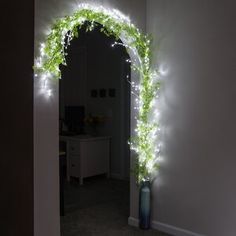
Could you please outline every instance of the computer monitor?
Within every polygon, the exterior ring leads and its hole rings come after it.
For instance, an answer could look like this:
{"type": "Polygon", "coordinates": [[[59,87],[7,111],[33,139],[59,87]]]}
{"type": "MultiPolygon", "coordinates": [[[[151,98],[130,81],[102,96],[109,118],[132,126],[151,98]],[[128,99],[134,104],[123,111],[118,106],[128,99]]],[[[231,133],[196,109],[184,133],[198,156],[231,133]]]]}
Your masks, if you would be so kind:
{"type": "Polygon", "coordinates": [[[80,134],[84,133],[84,127],[85,111],[85,107],[83,106],[65,106],[65,122],[68,128],[68,131],[73,132],[80,134]]]}

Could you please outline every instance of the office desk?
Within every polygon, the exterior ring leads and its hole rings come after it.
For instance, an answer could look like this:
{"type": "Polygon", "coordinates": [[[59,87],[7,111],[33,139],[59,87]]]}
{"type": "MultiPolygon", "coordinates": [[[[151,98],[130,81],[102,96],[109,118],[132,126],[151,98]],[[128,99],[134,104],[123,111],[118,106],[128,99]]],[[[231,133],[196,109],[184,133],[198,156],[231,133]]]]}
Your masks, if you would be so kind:
{"type": "Polygon", "coordinates": [[[106,173],[109,178],[110,172],[110,137],[95,137],[84,135],[79,135],[77,136],[60,136],[60,141],[66,142],[66,149],[67,171],[67,180],[70,181],[70,176],[78,177],[81,185],[83,184],[83,178],[84,178],[101,174],[106,173]]]}

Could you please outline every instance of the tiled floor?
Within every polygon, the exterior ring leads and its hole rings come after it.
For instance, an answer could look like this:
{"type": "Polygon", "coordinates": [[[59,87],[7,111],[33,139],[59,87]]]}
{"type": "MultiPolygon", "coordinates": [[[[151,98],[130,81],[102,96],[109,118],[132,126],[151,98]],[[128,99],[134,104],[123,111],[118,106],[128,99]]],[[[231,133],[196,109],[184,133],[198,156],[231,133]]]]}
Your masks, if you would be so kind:
{"type": "Polygon", "coordinates": [[[65,216],[61,218],[61,230],[63,236],[137,236],[167,236],[167,234],[162,233],[152,230],[139,230],[138,228],[132,227],[127,224],[127,220],[129,215],[129,182],[110,179],[109,180],[102,176],[100,177],[85,179],[84,186],[79,186],[78,181],[73,181],[69,184],[65,183],[65,216]]]}

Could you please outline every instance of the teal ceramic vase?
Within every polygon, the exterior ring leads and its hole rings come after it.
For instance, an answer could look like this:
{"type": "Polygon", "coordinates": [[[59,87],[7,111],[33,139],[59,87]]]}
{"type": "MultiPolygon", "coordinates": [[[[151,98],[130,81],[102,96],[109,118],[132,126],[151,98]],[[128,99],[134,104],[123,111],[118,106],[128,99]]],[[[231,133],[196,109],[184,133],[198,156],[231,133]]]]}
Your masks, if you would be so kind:
{"type": "Polygon", "coordinates": [[[150,227],[150,222],[151,204],[151,186],[150,181],[143,181],[140,186],[139,201],[139,225],[141,229],[149,229],[150,227]]]}

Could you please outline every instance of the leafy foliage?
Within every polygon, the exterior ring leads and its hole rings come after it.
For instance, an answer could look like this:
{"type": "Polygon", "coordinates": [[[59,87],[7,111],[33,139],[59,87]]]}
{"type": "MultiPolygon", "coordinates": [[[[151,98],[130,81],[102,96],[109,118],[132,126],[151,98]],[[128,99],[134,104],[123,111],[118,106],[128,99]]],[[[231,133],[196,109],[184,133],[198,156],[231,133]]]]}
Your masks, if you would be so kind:
{"type": "Polygon", "coordinates": [[[87,31],[92,31],[96,25],[98,23],[102,25],[101,31],[108,36],[113,36],[118,40],[121,36],[127,38],[128,45],[125,45],[128,52],[132,50],[136,52],[139,59],[140,63],[132,62],[131,63],[133,69],[138,71],[140,76],[140,83],[138,86],[138,108],[137,127],[136,129],[137,135],[130,140],[131,148],[136,151],[138,156],[134,171],[137,177],[137,181],[140,182],[144,180],[150,179],[154,169],[157,169],[156,160],[156,154],[155,150],[156,144],[156,131],[159,125],[148,118],[152,109],[152,103],[154,100],[160,87],[160,83],[155,81],[150,66],[151,51],[150,49],[151,41],[150,37],[143,34],[133,24],[126,20],[118,17],[113,17],[112,15],[102,11],[96,11],[92,9],[84,9],[82,8],[74,13],[73,15],[65,17],[56,21],[52,27],[50,34],[48,35],[45,44],[41,45],[40,56],[36,61],[35,71],[42,75],[49,75],[55,78],[61,78],[61,73],[59,67],[60,64],[66,65],[66,50],[73,38],[79,36],[78,28],[79,28],[85,25],[87,31]]]}

